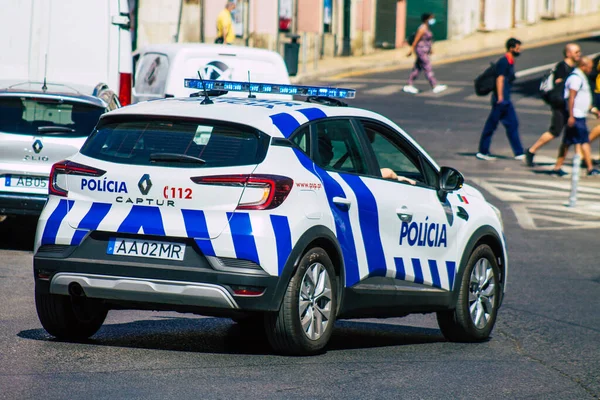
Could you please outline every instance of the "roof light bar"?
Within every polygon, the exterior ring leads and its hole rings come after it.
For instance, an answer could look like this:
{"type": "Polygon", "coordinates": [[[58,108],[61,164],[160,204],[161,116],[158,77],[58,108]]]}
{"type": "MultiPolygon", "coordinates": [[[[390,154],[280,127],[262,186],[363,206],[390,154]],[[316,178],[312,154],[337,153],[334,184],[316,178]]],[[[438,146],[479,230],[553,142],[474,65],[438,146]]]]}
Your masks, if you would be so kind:
{"type": "Polygon", "coordinates": [[[351,99],[355,98],[356,91],[352,89],[337,88],[314,86],[286,85],[263,83],[254,83],[231,81],[226,81],[204,80],[204,87],[201,79],[184,79],[184,87],[201,90],[206,89],[207,91],[212,90],[225,90],[231,92],[250,92],[260,94],[279,94],[305,96],[313,96],[346,99],[351,99]]]}

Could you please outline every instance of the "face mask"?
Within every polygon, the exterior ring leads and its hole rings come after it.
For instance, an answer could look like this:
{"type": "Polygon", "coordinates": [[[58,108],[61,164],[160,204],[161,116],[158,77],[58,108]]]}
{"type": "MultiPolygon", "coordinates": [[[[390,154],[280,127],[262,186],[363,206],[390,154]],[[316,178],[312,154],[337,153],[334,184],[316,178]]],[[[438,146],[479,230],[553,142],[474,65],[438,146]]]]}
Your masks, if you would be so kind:
{"type": "Polygon", "coordinates": [[[514,57],[519,57],[521,53],[519,52],[513,51],[512,54],[514,57]]]}
{"type": "Polygon", "coordinates": [[[428,21],[429,25],[433,26],[436,22],[436,20],[437,19],[433,18],[428,21]]]}

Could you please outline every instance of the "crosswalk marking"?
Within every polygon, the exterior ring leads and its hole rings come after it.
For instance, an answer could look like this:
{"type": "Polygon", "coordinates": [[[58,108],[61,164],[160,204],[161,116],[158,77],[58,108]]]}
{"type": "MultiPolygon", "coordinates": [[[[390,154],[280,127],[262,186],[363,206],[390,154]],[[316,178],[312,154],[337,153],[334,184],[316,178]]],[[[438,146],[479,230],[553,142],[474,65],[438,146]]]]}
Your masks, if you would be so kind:
{"type": "Polygon", "coordinates": [[[418,94],[416,95],[419,97],[427,97],[436,98],[458,93],[463,91],[465,89],[455,87],[451,87],[440,93],[435,93],[432,91],[425,91],[418,94]]]}
{"type": "Polygon", "coordinates": [[[376,95],[390,95],[395,94],[401,91],[403,87],[403,85],[386,85],[388,86],[383,86],[367,90],[364,92],[365,94],[376,95]]]}

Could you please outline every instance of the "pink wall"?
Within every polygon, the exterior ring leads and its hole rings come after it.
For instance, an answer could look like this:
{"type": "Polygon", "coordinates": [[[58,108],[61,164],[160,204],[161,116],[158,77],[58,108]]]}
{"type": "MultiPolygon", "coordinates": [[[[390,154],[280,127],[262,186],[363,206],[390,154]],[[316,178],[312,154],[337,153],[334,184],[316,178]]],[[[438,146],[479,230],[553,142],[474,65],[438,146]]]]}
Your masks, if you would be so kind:
{"type": "Polygon", "coordinates": [[[373,18],[372,14],[373,8],[373,0],[357,0],[355,7],[355,15],[356,31],[370,31],[372,28],[372,24],[373,18]]]}
{"type": "Polygon", "coordinates": [[[298,23],[297,27],[299,32],[306,32],[317,33],[321,32],[322,24],[323,5],[322,0],[298,0],[298,23]]]}
{"type": "Polygon", "coordinates": [[[406,0],[398,0],[397,4],[396,13],[396,48],[403,46],[406,39],[406,0]]]}
{"type": "Polygon", "coordinates": [[[259,34],[267,34],[276,35],[278,31],[278,0],[251,0],[250,21],[250,31],[259,34]]]}

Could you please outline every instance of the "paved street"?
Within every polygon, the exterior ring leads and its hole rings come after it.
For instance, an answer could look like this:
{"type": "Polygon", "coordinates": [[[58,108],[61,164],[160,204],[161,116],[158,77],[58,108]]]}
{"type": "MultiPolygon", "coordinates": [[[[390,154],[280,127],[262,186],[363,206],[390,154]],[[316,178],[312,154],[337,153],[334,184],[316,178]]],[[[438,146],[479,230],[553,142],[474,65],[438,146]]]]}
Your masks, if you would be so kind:
{"type": "MultiPolygon", "coordinates": [[[[67,398],[111,399],[218,398],[500,398],[591,399],[600,397],[600,272],[596,250],[600,228],[600,179],[582,176],[578,207],[566,208],[571,179],[551,177],[544,173],[550,167],[559,142],[548,144],[539,155],[540,166],[532,170],[513,158],[502,126],[494,137],[491,152],[504,157],[489,163],[475,159],[480,132],[488,112],[488,99],[473,96],[472,80],[495,56],[452,64],[434,66],[439,81],[450,86],[449,90],[437,95],[427,92],[414,96],[400,92],[409,71],[405,70],[319,82],[358,88],[358,95],[351,105],[368,108],[390,117],[418,140],[440,164],[454,166],[463,172],[469,182],[480,188],[503,212],[510,264],[507,294],[490,342],[478,344],[458,344],[445,342],[432,315],[418,315],[396,319],[340,321],[325,355],[303,358],[272,356],[265,339],[227,320],[172,313],[112,311],[102,329],[86,343],[64,343],[51,339],[38,322],[33,301],[32,253],[35,221],[25,219],[0,223],[0,399],[67,398]]],[[[524,147],[531,145],[549,124],[549,110],[535,95],[543,71],[521,77],[514,93],[524,147]]],[[[528,70],[560,59],[563,43],[529,50],[525,42],[522,56],[517,60],[516,71],[528,70]]],[[[600,38],[581,41],[584,53],[600,53],[600,38]]],[[[416,86],[428,89],[422,76],[416,86]]],[[[593,145],[597,159],[598,144],[593,145]]]]}

